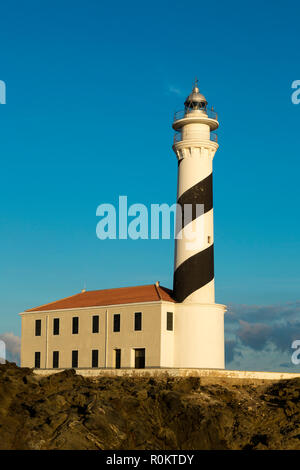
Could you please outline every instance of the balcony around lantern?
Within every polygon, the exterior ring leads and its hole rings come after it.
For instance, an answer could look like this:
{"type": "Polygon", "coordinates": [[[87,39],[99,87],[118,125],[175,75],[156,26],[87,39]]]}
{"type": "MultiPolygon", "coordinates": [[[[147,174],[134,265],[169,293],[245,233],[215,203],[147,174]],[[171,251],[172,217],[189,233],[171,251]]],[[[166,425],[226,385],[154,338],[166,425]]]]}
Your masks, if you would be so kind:
{"type": "MultiPolygon", "coordinates": [[[[185,110],[180,110],[174,113],[174,122],[176,122],[177,121],[193,115],[193,111],[191,110],[183,109],[185,110]]],[[[203,108],[201,109],[197,109],[197,111],[201,111],[206,114],[208,118],[216,120],[218,120],[218,114],[213,109],[205,108],[207,109],[203,108]]]]}
{"type": "Polygon", "coordinates": [[[205,124],[209,126],[211,131],[215,131],[219,127],[219,123],[217,119],[218,118],[217,113],[213,110],[206,107],[195,109],[186,108],[181,111],[177,111],[174,116],[174,120],[172,126],[175,131],[180,131],[183,126],[189,123],[200,123],[205,124]]]}
{"type": "MultiPolygon", "coordinates": [[[[174,135],[174,141],[173,143],[175,144],[179,142],[183,141],[182,134],[181,132],[176,132],[174,135]]],[[[218,143],[218,135],[214,132],[210,132],[210,141],[212,141],[218,143]]],[[[198,138],[194,140],[199,140],[199,138],[198,138]]]]}

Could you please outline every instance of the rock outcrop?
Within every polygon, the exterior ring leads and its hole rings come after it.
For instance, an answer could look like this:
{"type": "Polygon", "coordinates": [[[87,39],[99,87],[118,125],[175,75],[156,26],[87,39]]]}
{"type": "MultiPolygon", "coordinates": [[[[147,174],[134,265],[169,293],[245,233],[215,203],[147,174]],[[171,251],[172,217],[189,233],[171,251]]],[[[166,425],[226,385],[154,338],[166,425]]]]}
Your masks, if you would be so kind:
{"type": "Polygon", "coordinates": [[[13,364],[0,365],[0,449],[75,449],[136,450],[254,449],[300,449],[300,378],[275,382],[244,382],[232,379],[172,378],[167,376],[157,377],[113,377],[85,378],[68,370],[46,377],[36,376],[31,369],[20,368],[13,364]]]}

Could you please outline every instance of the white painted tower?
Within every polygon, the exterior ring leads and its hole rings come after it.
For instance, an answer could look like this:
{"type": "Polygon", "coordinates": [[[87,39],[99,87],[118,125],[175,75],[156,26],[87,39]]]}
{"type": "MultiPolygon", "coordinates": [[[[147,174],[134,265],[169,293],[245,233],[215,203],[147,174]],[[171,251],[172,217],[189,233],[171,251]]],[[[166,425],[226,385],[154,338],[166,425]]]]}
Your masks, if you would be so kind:
{"type": "Polygon", "coordinates": [[[174,367],[184,367],[225,368],[224,349],[224,314],[226,310],[225,306],[215,303],[214,280],[214,244],[213,221],[213,189],[212,185],[213,165],[213,158],[218,147],[217,136],[214,132],[219,126],[217,115],[214,111],[208,109],[205,97],[200,93],[196,82],[192,92],[185,101],[185,109],[176,113],[173,125],[175,132],[173,149],[178,159],[178,183],[177,202],[182,208],[182,225],[181,236],[176,240],[175,249],[174,284],[174,296],[178,303],[176,307],[177,326],[174,367]],[[198,239],[194,246],[190,243],[189,233],[196,233],[197,226],[202,228],[197,234],[198,239]]]}

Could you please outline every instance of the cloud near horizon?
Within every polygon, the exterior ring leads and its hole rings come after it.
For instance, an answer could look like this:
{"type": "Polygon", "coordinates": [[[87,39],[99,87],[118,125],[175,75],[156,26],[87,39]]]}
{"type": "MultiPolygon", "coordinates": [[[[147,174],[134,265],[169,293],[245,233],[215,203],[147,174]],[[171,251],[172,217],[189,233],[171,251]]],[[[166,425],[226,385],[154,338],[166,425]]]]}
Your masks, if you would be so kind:
{"type": "Polygon", "coordinates": [[[293,351],[291,347],[293,341],[300,338],[300,301],[283,304],[266,306],[231,305],[225,317],[226,361],[226,366],[232,368],[238,368],[247,370],[255,368],[258,370],[286,370],[299,372],[300,368],[291,362],[291,358],[293,351]]]}
{"type": "Polygon", "coordinates": [[[20,355],[21,339],[19,336],[15,335],[11,332],[5,332],[7,333],[0,334],[0,340],[1,340],[5,343],[6,355],[6,360],[10,361],[11,362],[16,362],[19,366],[20,364],[20,355]]]}

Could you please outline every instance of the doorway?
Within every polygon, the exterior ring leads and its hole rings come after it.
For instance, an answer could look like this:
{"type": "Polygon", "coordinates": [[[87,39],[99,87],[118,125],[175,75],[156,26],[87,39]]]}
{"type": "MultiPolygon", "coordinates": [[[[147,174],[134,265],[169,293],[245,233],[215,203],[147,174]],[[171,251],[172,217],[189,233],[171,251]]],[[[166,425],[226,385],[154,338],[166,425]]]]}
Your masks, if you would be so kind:
{"type": "Polygon", "coordinates": [[[116,369],[120,369],[121,367],[121,349],[115,349],[115,367],[116,369]]]}
{"type": "Polygon", "coordinates": [[[139,349],[135,349],[135,368],[139,369],[141,368],[145,368],[145,349],[143,348],[137,348],[139,349]]]}

